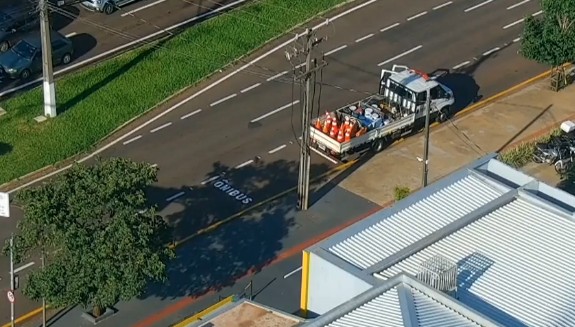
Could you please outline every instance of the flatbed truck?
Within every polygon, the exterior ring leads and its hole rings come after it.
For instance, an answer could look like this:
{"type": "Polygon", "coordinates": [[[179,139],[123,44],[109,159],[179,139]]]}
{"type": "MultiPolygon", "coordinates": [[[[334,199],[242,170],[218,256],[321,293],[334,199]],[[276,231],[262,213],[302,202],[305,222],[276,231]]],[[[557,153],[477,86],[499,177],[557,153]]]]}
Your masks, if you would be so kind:
{"type": "Polygon", "coordinates": [[[382,69],[378,93],[356,102],[347,105],[312,120],[310,133],[312,149],[342,162],[351,155],[367,149],[379,153],[386,145],[403,136],[411,133],[424,122],[426,114],[426,104],[427,94],[431,96],[430,107],[430,119],[440,122],[447,120],[455,100],[451,89],[437,81],[438,75],[429,75],[402,65],[394,65],[391,70],[382,69]]]}

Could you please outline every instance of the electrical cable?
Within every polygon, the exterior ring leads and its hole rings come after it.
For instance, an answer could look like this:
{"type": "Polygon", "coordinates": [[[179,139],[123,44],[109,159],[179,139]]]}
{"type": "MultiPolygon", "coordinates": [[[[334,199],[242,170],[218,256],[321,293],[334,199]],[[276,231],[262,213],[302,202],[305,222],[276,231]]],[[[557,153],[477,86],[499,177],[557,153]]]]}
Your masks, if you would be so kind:
{"type": "MultiPolygon", "coordinates": [[[[320,70],[320,77],[319,88],[319,92],[317,100],[317,110],[316,117],[319,117],[321,108],[321,98],[323,86],[323,68],[324,68],[323,66],[320,70]]],[[[322,62],[326,61],[325,60],[325,56],[322,56],[322,62]]]]}

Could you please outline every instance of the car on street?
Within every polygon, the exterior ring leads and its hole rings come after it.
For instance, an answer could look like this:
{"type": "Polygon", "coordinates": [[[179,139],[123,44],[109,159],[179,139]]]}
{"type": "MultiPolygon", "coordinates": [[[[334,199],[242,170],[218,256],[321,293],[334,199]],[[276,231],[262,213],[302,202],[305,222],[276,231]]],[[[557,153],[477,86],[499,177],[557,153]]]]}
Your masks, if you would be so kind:
{"type": "Polygon", "coordinates": [[[116,9],[136,1],[138,0],[88,0],[82,2],[81,5],[88,10],[100,12],[104,13],[108,15],[112,14],[116,9]]]}
{"type": "Polygon", "coordinates": [[[15,4],[4,6],[0,5],[0,52],[6,52],[9,48],[20,40],[22,36],[34,30],[39,30],[39,16],[37,11],[28,1],[22,0],[19,4],[15,4]]]}
{"type": "MultiPolygon", "coordinates": [[[[41,40],[40,33],[31,33],[23,38],[6,52],[0,55],[0,78],[21,79],[25,80],[29,78],[34,74],[42,71],[42,63],[41,40]]],[[[54,65],[64,64],[65,65],[71,62],[74,51],[72,42],[70,39],[55,31],[51,31],[52,61],[54,65]]]]}

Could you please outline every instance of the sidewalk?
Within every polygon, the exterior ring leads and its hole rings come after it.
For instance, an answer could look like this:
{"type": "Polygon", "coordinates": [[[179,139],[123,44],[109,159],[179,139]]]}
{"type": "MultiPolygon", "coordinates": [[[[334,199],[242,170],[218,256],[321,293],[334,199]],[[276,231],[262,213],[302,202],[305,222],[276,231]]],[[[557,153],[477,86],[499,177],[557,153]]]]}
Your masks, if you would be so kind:
{"type": "MultiPolygon", "coordinates": [[[[532,139],[545,134],[542,130],[559,127],[560,123],[569,119],[575,119],[575,84],[557,93],[548,89],[549,81],[544,80],[478,110],[431,129],[429,151],[429,184],[488,153],[499,152],[527,139],[532,139]]],[[[410,137],[375,156],[359,168],[340,184],[345,189],[380,205],[385,205],[394,198],[394,187],[399,186],[408,186],[412,191],[421,187],[422,171],[422,163],[417,160],[423,156],[424,135],[422,133],[410,137]]],[[[549,184],[555,185],[560,181],[552,166],[529,164],[521,169],[549,184]]]]}

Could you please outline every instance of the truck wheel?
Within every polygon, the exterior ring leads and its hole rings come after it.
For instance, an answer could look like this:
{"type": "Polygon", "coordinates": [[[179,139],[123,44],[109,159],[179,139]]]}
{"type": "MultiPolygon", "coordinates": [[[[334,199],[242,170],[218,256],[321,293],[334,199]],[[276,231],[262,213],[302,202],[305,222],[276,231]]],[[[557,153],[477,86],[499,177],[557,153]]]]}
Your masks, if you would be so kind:
{"type": "Polygon", "coordinates": [[[373,141],[372,146],[372,150],[376,153],[378,153],[382,151],[384,147],[384,141],[383,139],[380,139],[373,141]]]}
{"type": "Polygon", "coordinates": [[[436,120],[438,123],[442,123],[448,120],[449,118],[450,111],[449,107],[445,107],[441,109],[440,109],[437,115],[436,120]]]}
{"type": "Polygon", "coordinates": [[[103,12],[107,15],[109,15],[113,13],[114,11],[114,6],[110,3],[109,2],[105,4],[103,8],[103,12]]]}

